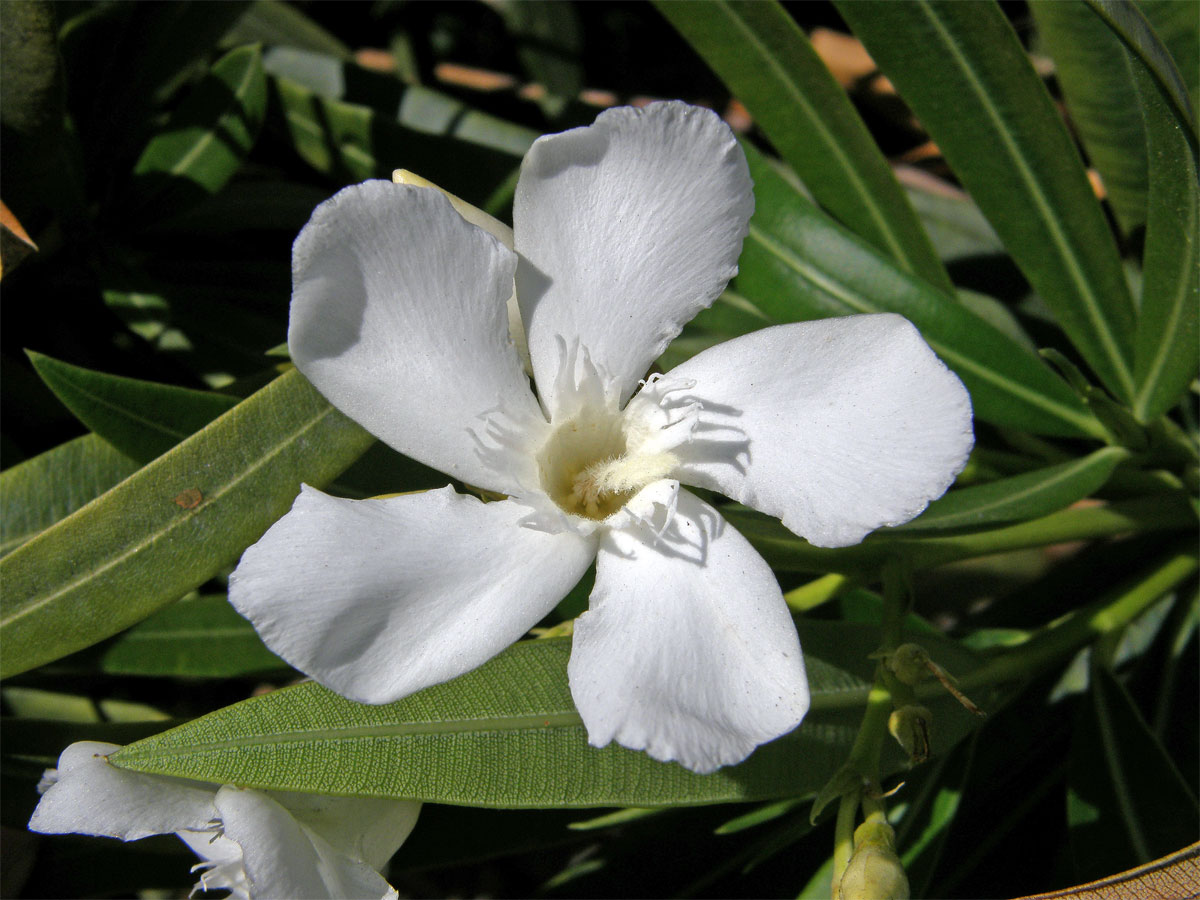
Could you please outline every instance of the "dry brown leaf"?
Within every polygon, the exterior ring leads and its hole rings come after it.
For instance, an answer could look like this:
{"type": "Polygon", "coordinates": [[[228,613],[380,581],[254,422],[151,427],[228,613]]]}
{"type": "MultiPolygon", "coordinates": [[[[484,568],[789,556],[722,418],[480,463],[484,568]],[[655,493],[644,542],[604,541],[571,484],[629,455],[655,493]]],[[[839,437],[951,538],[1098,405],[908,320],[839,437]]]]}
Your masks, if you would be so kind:
{"type": "Polygon", "coordinates": [[[19,221],[0,200],[0,278],[9,272],[25,258],[38,250],[37,246],[30,238],[19,221]]]}
{"type": "Polygon", "coordinates": [[[1172,854],[1120,874],[1064,890],[1025,897],[1020,900],[1051,900],[1056,897],[1065,900],[1189,900],[1200,896],[1200,841],[1172,854]]]}

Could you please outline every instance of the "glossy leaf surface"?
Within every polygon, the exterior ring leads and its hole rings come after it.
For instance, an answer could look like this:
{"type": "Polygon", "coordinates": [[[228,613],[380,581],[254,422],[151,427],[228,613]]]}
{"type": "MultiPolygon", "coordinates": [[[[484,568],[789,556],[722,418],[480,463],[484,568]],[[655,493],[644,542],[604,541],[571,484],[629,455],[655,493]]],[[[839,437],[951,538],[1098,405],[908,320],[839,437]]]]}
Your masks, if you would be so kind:
{"type": "Polygon", "coordinates": [[[977,418],[1048,434],[1072,435],[1101,434],[1099,426],[1066,384],[1011,338],[967,310],[953,298],[908,275],[829,218],[772,168],[769,162],[750,147],[746,149],[756,187],[756,207],[733,287],[775,321],[784,322],[860,313],[897,312],[912,321],[946,364],[962,378],[971,394],[977,418]]]}
{"type": "Polygon", "coordinates": [[[65,406],[94,432],[131,459],[141,463],[149,462],[235,406],[238,399],[228,395],[195,390],[106,374],[71,365],[31,351],[29,355],[37,372],[65,406]]]}
{"type": "Polygon", "coordinates": [[[700,4],[681,4],[668,1],[655,4],[743,102],[788,164],[795,170],[819,204],[907,272],[923,278],[947,292],[951,284],[907,198],[859,116],[802,31],[778,3],[717,0],[700,4]]]}
{"type": "Polygon", "coordinates": [[[965,4],[928,0],[894,3],[840,2],[837,7],[912,109],[1003,240],[1013,258],[1087,362],[1118,399],[1127,401],[1133,394],[1132,357],[1133,306],[1112,237],[1073,144],[1050,99],[999,6],[990,2],[965,4]]]}

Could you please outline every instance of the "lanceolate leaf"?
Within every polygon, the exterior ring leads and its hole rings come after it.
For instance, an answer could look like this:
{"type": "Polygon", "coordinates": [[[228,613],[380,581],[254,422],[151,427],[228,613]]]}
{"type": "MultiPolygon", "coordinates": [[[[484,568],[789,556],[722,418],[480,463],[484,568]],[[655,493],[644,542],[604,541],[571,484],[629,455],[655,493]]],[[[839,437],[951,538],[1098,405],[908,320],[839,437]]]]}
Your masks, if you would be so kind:
{"type": "Polygon", "coordinates": [[[951,291],[951,283],[906,197],[851,102],[820,59],[803,32],[780,5],[774,2],[733,2],[679,3],[659,0],[655,6],[679,30],[749,110],[785,160],[796,171],[817,201],[847,226],[895,262],[902,270],[924,278],[944,291],[951,291]]]}
{"type": "Polygon", "coordinates": [[[1099,173],[1116,217],[1126,235],[1146,221],[1147,170],[1144,128],[1127,52],[1118,37],[1082,0],[1039,0],[1030,6],[1038,27],[1038,33],[1055,65],[1055,73],[1071,115],[1071,120],[1086,149],[1091,164],[1099,173]]]}
{"type": "Polygon", "coordinates": [[[168,121],[164,129],[149,142],[135,165],[133,206],[137,212],[146,202],[153,202],[157,209],[173,212],[219,190],[234,175],[256,140],[266,109],[266,86],[260,47],[243,47],[232,51],[220,59],[168,121]]]}
{"type": "Polygon", "coordinates": [[[223,593],[184,599],[169,606],[124,632],[103,648],[99,663],[101,671],[112,674],[187,677],[228,677],[288,668],[286,664],[265,647],[250,623],[235,611],[223,593]]]}
{"type": "Polygon", "coordinates": [[[1090,495],[1104,484],[1120,462],[1129,456],[1128,451],[1117,447],[1106,447],[1073,461],[981,485],[952,491],[931,504],[924,514],[908,523],[891,530],[916,532],[985,527],[1047,515],[1090,495]]]}
{"type": "Polygon", "coordinates": [[[1135,344],[1135,377],[1137,389],[1132,410],[1143,421],[1150,421],[1173,406],[1196,373],[1200,354],[1197,320],[1200,315],[1200,290],[1197,267],[1197,230],[1200,217],[1200,186],[1196,149],[1178,118],[1172,114],[1160,85],[1136,59],[1131,63],[1145,121],[1150,167],[1149,202],[1143,268],[1143,291],[1135,344]]]}
{"type": "Polygon", "coordinates": [[[947,365],[963,379],[971,394],[976,416],[988,421],[1045,434],[1103,436],[1102,429],[1068,386],[1017,342],[924,281],[908,275],[829,218],[782,177],[753,148],[745,146],[755,184],[756,207],[733,288],[777,322],[792,321],[858,313],[897,312],[911,320],[947,365]]]}
{"type": "MultiPolygon", "coordinates": [[[[1111,0],[1085,0],[1101,18],[1105,20],[1131,51],[1140,58],[1158,82],[1174,113],[1194,137],[1196,123],[1188,92],[1190,87],[1183,79],[1170,53],[1156,34],[1145,15],[1136,4],[1111,0]]],[[[1188,47],[1188,52],[1195,54],[1195,44],[1188,47]]]]}
{"type": "MultiPolygon", "coordinates": [[[[127,747],[110,759],[122,767],[225,783],[308,791],[417,798],[456,804],[509,807],[659,806],[794,796],[818,790],[842,762],[854,737],[865,699],[877,629],[809,622],[801,629],[814,708],[798,731],[759,749],[747,762],[704,777],[614,745],[601,749],[591,748],[567,687],[568,638],[521,642],[475,671],[387,706],[364,706],[347,701],[312,683],[277,691],[210,714],[183,727],[127,747]]],[[[976,723],[953,702],[934,701],[939,722],[938,752],[948,749],[976,723]]],[[[974,661],[948,641],[935,652],[948,654],[947,667],[969,670],[974,661]]],[[[891,768],[901,764],[899,752],[887,756],[891,768]]]]}
{"type": "Polygon", "coordinates": [[[88,646],[123,629],[198,586],[230,562],[290,507],[302,481],[319,486],[329,481],[366,449],[372,438],[335,410],[293,369],[166,454],[0,561],[4,590],[0,602],[0,635],[5,645],[0,670],[5,678],[88,646]]]}
{"type": "Polygon", "coordinates": [[[1118,399],[1128,402],[1133,394],[1132,355],[1133,307],[1113,238],[1089,184],[1074,145],[1004,14],[994,2],[957,3],[934,0],[898,2],[838,2],[838,9],[925,126],[955,172],[992,223],[1014,259],[1090,366],[1118,399]]]}
{"type": "Polygon", "coordinates": [[[114,486],[137,470],[139,465],[93,433],[67,442],[0,473],[0,556],[5,555],[114,486]]]}
{"type": "Polygon", "coordinates": [[[1200,823],[1200,807],[1166,751],[1150,731],[1129,694],[1107,669],[1094,668],[1091,690],[1079,712],[1070,754],[1067,811],[1077,875],[1081,880],[1099,877],[1156,859],[1194,840],[1200,823]]]}
{"type": "Polygon", "coordinates": [[[40,377],[71,412],[92,430],[130,458],[140,463],[146,463],[162,454],[237,404],[236,397],[105,374],[71,365],[41,354],[29,352],[29,356],[40,377]]]}

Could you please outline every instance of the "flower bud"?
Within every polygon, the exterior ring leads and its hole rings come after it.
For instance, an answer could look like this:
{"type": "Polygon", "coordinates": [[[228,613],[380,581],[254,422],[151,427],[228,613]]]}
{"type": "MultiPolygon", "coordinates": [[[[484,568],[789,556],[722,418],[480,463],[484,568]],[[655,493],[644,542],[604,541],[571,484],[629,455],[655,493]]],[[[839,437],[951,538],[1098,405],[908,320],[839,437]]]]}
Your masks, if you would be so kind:
{"type": "Polygon", "coordinates": [[[930,658],[928,652],[918,644],[912,643],[900,645],[886,660],[886,664],[889,670],[904,684],[912,686],[919,683],[930,675],[930,658]]]}
{"type": "Polygon", "coordinates": [[[883,822],[867,821],[855,830],[855,849],[839,883],[841,900],[908,900],[910,893],[909,885],[902,865],[894,850],[894,832],[890,826],[883,822]]]}
{"type": "Polygon", "coordinates": [[[925,762],[930,756],[930,729],[933,716],[927,708],[914,705],[905,705],[891,713],[888,723],[889,731],[909,756],[910,766],[925,762]]]}

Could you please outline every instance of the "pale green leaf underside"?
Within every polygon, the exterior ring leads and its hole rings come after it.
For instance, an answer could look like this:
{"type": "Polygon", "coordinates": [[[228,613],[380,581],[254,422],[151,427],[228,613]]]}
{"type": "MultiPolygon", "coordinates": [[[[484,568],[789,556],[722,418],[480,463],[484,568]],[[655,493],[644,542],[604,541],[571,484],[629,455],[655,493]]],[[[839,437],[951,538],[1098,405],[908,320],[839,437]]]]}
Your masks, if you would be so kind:
{"type": "MultiPolygon", "coordinates": [[[[653,806],[721,802],[806,794],[818,789],[841,762],[854,737],[866,695],[876,629],[814,622],[801,627],[814,706],[799,731],[760,748],[747,762],[704,776],[614,745],[591,748],[567,687],[568,638],[521,642],[473,672],[386,706],[355,705],[310,682],[246,701],[124,749],[112,761],[126,768],[242,785],[341,794],[406,797],[456,804],[507,807],[653,806]]],[[[969,715],[935,699],[940,726],[938,748],[948,748],[974,725],[969,715]]],[[[974,666],[973,658],[948,642],[938,646],[939,658],[961,673],[974,666]]],[[[900,764],[899,754],[888,754],[889,766],[900,764]]]]}

